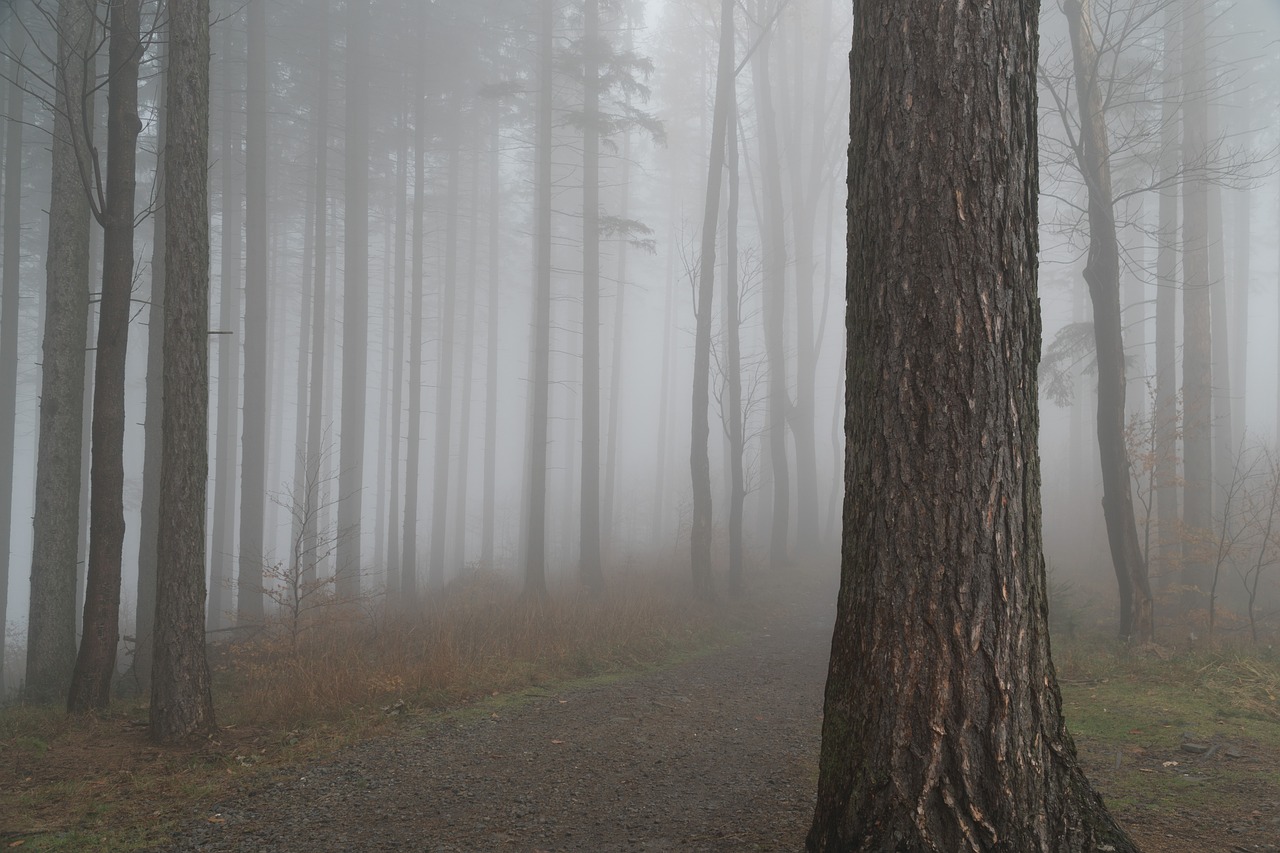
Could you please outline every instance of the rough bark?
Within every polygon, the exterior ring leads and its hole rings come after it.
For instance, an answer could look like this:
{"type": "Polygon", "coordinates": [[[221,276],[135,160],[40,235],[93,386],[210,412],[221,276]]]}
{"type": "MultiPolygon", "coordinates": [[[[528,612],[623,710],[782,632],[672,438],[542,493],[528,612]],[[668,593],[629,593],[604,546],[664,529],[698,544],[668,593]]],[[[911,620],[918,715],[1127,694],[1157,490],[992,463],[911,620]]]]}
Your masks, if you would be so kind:
{"type": "Polygon", "coordinates": [[[85,340],[89,314],[90,212],[81,170],[89,162],[89,138],[93,125],[93,94],[86,85],[87,69],[93,69],[93,11],[78,0],[61,0],[58,9],[58,35],[50,200],[40,407],[25,686],[27,700],[48,703],[65,697],[76,656],[77,565],[83,457],[80,452],[85,405],[85,340]]]}
{"type": "Polygon", "coordinates": [[[169,5],[169,60],[166,103],[173,109],[164,151],[166,166],[164,203],[166,288],[164,348],[164,428],[156,619],[156,650],[152,679],[150,733],[159,742],[170,742],[213,730],[215,723],[205,639],[205,527],[208,460],[207,442],[209,393],[208,361],[209,293],[208,147],[210,46],[208,0],[190,0],[169,5]]]}
{"type": "Polygon", "coordinates": [[[237,621],[244,626],[261,623],[264,617],[264,573],[266,566],[264,539],[268,414],[268,376],[270,372],[267,344],[269,324],[268,267],[267,170],[268,123],[267,108],[268,77],[266,0],[250,0],[247,6],[247,121],[245,151],[246,169],[243,396],[240,485],[239,556],[237,582],[237,621]]]}
{"type": "Polygon", "coordinates": [[[1134,851],[1085,779],[1065,724],[1049,648],[1039,492],[1037,378],[1041,333],[1037,292],[1036,86],[1037,4],[999,0],[983,6],[883,0],[860,5],[853,32],[849,211],[847,461],[841,585],[826,693],[817,809],[807,844],[809,851],[1134,851]]]}
{"type": "Polygon", "coordinates": [[[1190,0],[1183,15],[1182,64],[1185,96],[1183,103],[1183,163],[1192,170],[1183,183],[1183,407],[1184,497],[1182,530],[1184,605],[1189,609],[1205,608],[1211,572],[1207,544],[1212,539],[1212,418],[1211,299],[1209,268],[1208,186],[1201,168],[1207,152],[1208,113],[1205,47],[1206,26],[1204,0],[1190,0]]]}
{"type": "Polygon", "coordinates": [[[539,11],[538,95],[535,140],[535,239],[532,362],[530,393],[530,421],[528,429],[528,481],[526,485],[528,514],[526,529],[524,594],[528,599],[546,598],[546,492],[551,294],[551,195],[553,100],[555,0],[541,0],[539,11]]]}
{"type": "Polygon", "coordinates": [[[122,553],[125,527],[123,503],[125,408],[125,369],[133,275],[137,138],[142,127],[137,108],[139,63],[141,56],[139,0],[124,0],[110,9],[107,164],[104,203],[98,215],[104,230],[102,283],[95,369],[90,496],[90,542],[82,634],[67,704],[71,713],[105,708],[109,703],[118,645],[122,553]]]}
{"type": "Polygon", "coordinates": [[[1121,314],[1120,249],[1114,211],[1109,142],[1098,71],[1099,59],[1093,36],[1092,0],[1067,0],[1063,7],[1067,17],[1073,53],[1080,127],[1076,156],[1088,193],[1089,248],[1083,275],[1089,289],[1093,310],[1098,393],[1097,424],[1103,491],[1103,512],[1119,594],[1120,613],[1119,636],[1143,644],[1153,638],[1152,603],[1145,562],[1139,543],[1131,489],[1131,470],[1126,441],[1126,367],[1121,314]]]}
{"type": "Polygon", "coordinates": [[[3,267],[0,300],[0,702],[5,699],[5,654],[9,576],[17,393],[18,339],[22,174],[22,139],[24,123],[24,76],[23,67],[25,32],[16,15],[11,13],[7,41],[11,56],[7,70],[8,80],[5,130],[3,194],[3,267]]]}
{"type": "Polygon", "coordinates": [[[369,0],[347,0],[347,60],[345,182],[344,290],[342,392],[338,510],[338,531],[335,574],[335,594],[341,602],[353,605],[360,595],[362,566],[361,555],[361,526],[366,408],[368,308],[368,259],[369,83],[369,22],[371,14],[369,0]]]}

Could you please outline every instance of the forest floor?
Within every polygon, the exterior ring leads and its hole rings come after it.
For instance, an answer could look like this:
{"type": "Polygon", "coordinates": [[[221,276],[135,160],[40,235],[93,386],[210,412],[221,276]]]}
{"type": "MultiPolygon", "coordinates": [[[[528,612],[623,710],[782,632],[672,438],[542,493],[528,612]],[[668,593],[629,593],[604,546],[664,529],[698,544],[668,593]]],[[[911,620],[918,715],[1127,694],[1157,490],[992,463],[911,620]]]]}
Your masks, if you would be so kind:
{"type": "MultiPolygon", "coordinates": [[[[252,727],[224,729],[216,740],[180,752],[147,746],[144,729],[126,715],[98,720],[98,729],[47,744],[9,741],[0,730],[0,773],[0,845],[34,850],[395,851],[800,851],[812,808],[830,627],[829,608],[797,600],[751,612],[718,640],[652,667],[498,693],[445,710],[388,706],[378,727],[322,745],[306,735],[252,727]],[[69,808],[80,826],[66,826],[69,808]]],[[[1066,712],[1088,773],[1143,850],[1173,853],[1280,851],[1280,730],[1273,683],[1280,666],[1257,658],[1158,654],[1118,656],[1103,645],[1078,644],[1058,649],[1066,712]]]]}

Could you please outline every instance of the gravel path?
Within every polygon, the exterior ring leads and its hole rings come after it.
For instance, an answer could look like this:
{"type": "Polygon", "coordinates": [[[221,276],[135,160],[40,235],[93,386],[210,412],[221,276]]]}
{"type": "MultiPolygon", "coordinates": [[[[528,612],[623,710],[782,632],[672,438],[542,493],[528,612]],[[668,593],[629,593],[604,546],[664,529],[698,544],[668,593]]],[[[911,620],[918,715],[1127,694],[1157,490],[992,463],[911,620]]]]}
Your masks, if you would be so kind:
{"type": "Polygon", "coordinates": [[[804,618],[795,623],[757,630],[750,641],[658,672],[535,699],[478,719],[410,725],[403,732],[350,747],[323,763],[308,765],[214,808],[224,822],[193,824],[169,850],[246,851],[509,851],[525,853],[560,851],[776,851],[800,849],[812,808],[820,728],[821,698],[831,628],[825,619],[804,618]]]}

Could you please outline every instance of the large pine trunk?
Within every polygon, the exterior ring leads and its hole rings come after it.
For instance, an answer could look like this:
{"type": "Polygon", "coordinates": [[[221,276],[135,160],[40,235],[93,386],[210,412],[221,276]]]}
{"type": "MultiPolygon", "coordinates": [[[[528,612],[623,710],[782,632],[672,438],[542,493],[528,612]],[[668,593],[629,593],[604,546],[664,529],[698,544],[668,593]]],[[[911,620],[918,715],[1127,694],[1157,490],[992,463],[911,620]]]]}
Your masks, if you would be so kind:
{"type": "Polygon", "coordinates": [[[1001,0],[981,6],[910,0],[881,0],[860,6],[853,34],[849,212],[847,458],[841,589],[827,685],[817,808],[808,841],[810,851],[1133,851],[1084,777],[1065,726],[1049,646],[1039,493],[1037,376],[1041,339],[1037,286],[1036,4],[1001,0]]]}
{"type": "Polygon", "coordinates": [[[168,742],[213,730],[215,722],[205,641],[205,527],[207,481],[209,281],[210,241],[208,211],[209,17],[208,0],[189,0],[169,7],[170,61],[166,102],[174,110],[165,149],[166,177],[163,213],[166,235],[164,255],[168,292],[164,312],[164,368],[163,457],[160,490],[155,658],[152,679],[150,732],[157,741],[168,742]]]}
{"type": "Polygon", "coordinates": [[[137,136],[142,128],[137,106],[139,64],[141,56],[139,0],[123,0],[110,8],[107,171],[103,210],[99,211],[104,230],[102,282],[94,384],[90,505],[90,542],[82,635],[67,703],[69,711],[78,712],[107,707],[118,647],[122,552],[125,533],[123,494],[124,483],[125,371],[134,262],[134,249],[137,136]]]}
{"type": "Polygon", "coordinates": [[[45,703],[65,697],[76,656],[76,589],[83,458],[80,452],[85,401],[86,332],[89,312],[90,210],[78,163],[88,162],[93,100],[87,115],[70,105],[83,103],[87,88],[85,59],[94,43],[92,9],[77,0],[61,0],[58,10],[58,85],[55,94],[48,243],[35,501],[26,665],[26,699],[45,703]]]}

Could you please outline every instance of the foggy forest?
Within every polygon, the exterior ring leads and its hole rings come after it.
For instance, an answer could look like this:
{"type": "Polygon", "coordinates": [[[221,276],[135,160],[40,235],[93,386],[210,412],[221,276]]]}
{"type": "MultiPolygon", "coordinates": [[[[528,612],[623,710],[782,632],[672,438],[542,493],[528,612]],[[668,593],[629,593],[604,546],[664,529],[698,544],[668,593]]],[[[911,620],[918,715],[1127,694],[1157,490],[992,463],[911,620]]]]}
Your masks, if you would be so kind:
{"type": "Polygon", "coordinates": [[[62,842],[70,849],[284,849],[773,850],[1208,850],[1230,831],[1239,850],[1277,850],[1280,807],[1280,6],[1273,0],[1000,0],[942,6],[910,0],[0,0],[0,752],[16,756],[0,779],[0,842],[62,842]],[[346,777],[375,736],[421,738],[435,754],[379,775],[385,794],[343,804],[327,829],[300,829],[317,797],[347,798],[346,777]],[[243,799],[271,772],[310,763],[268,824],[243,799]],[[183,749],[206,756],[202,792],[146,793],[187,771],[183,749]],[[363,817],[417,787],[439,816],[363,817]],[[526,760],[579,781],[523,783],[511,765],[526,760]],[[448,727],[493,724],[473,753],[448,727]],[[662,757],[644,772],[612,754],[618,747],[662,757]],[[117,773],[108,795],[62,784],[117,773]],[[578,713],[572,736],[549,715],[578,713]]]}

